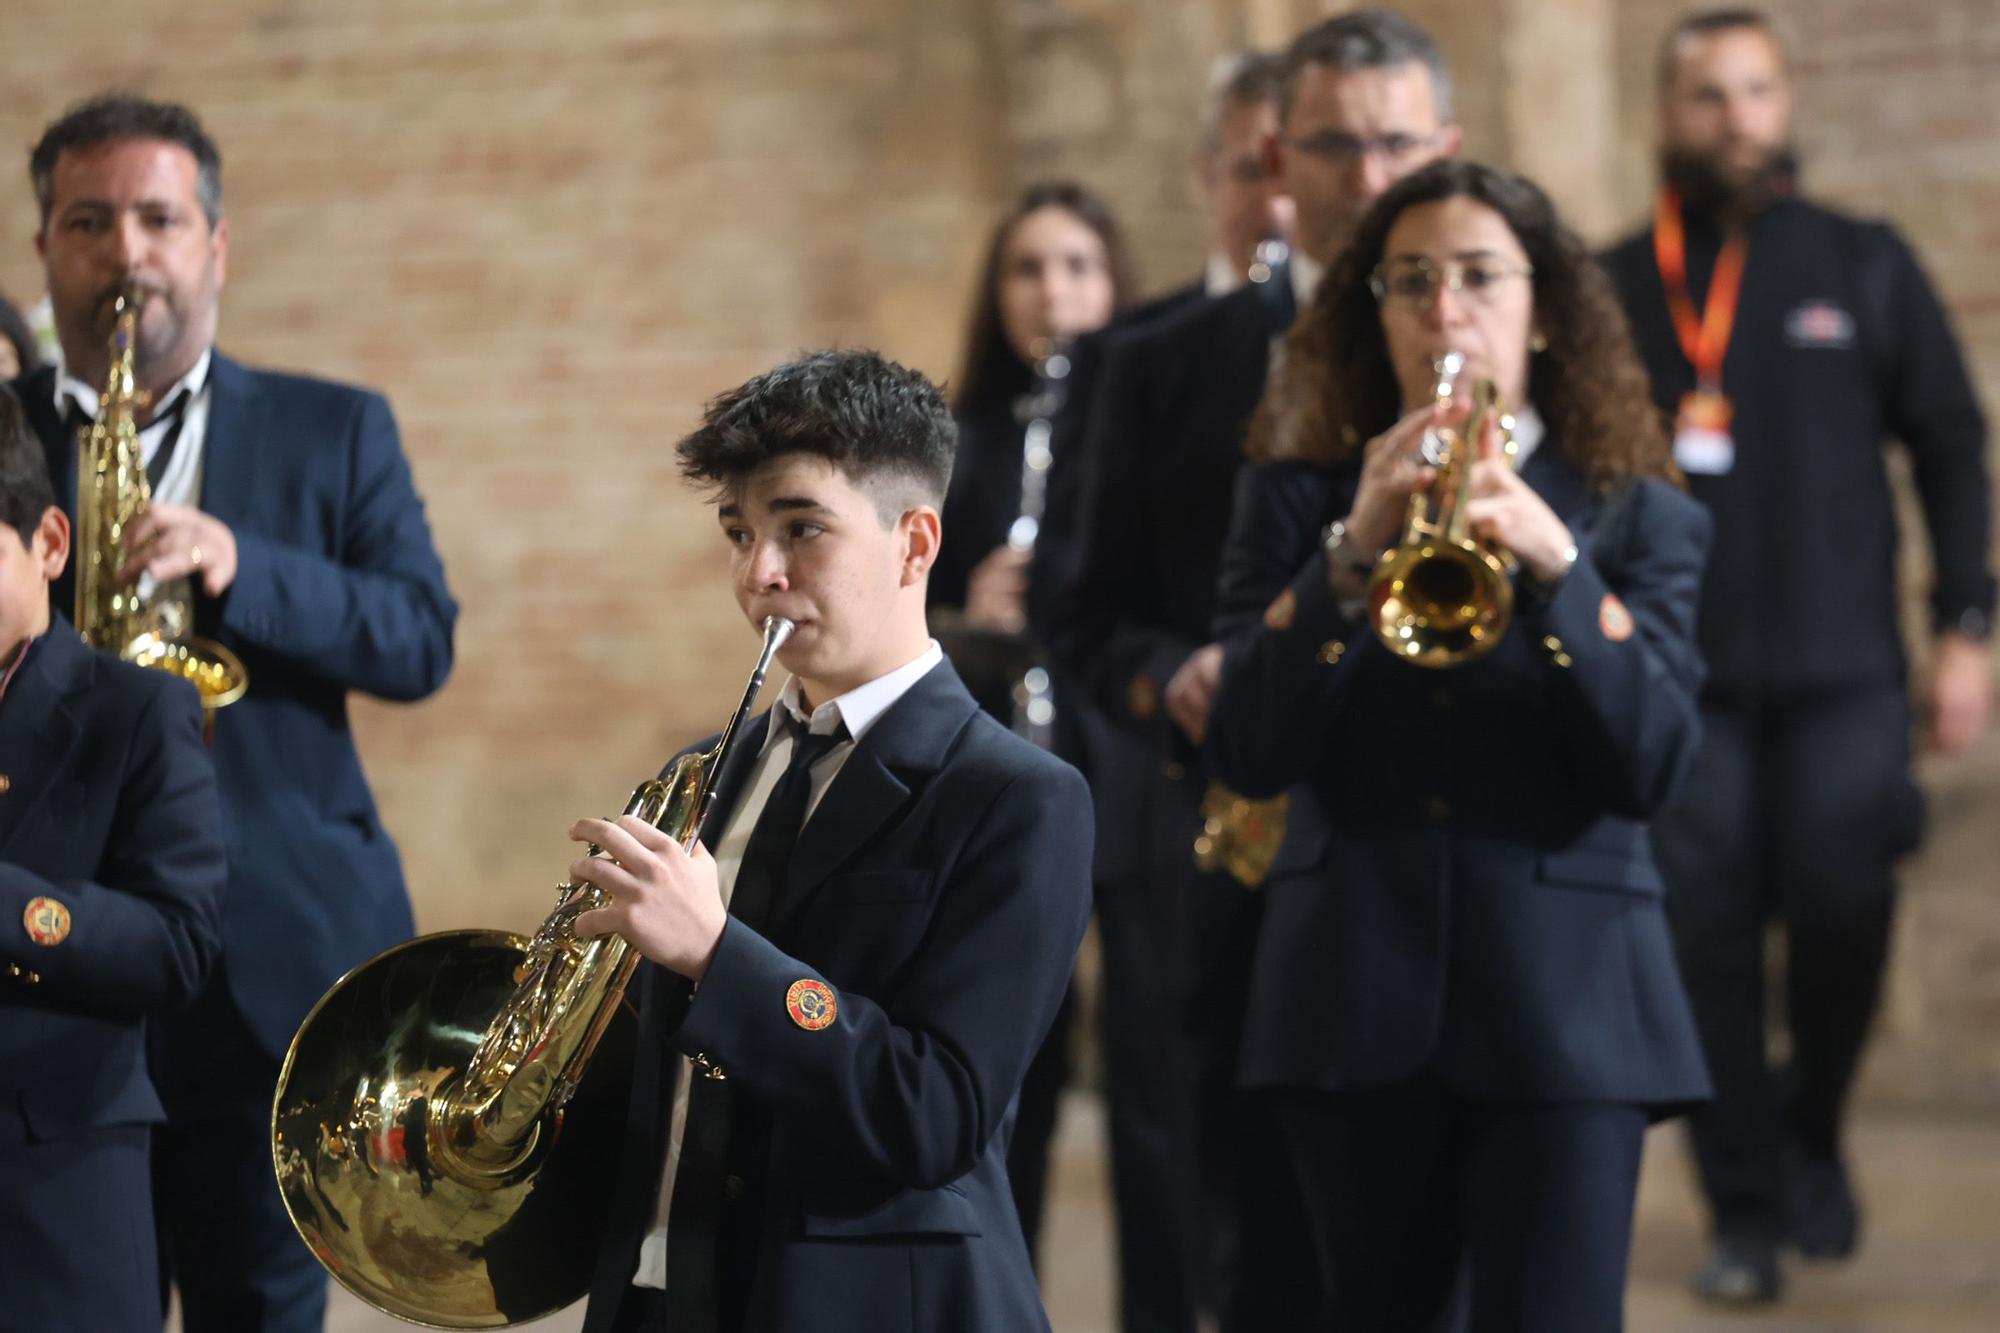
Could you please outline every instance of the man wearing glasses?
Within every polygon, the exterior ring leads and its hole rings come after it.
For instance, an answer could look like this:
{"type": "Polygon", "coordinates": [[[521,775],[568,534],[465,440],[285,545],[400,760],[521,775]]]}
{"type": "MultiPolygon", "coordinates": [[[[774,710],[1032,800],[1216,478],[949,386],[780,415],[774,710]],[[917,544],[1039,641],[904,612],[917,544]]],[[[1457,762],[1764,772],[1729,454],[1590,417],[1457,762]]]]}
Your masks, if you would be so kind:
{"type": "Polygon", "coordinates": [[[1099,915],[1105,954],[1105,1057],[1109,1081],[1144,1079],[1183,1111],[1177,1160],[1195,1163],[1202,1178],[1114,1182],[1123,1209],[1150,1190],[1155,1244],[1163,1244],[1159,1217],[1182,1218],[1180,1252],[1161,1256],[1152,1271],[1178,1277],[1121,1293],[1125,1326],[1192,1331],[1197,1305],[1217,1309],[1226,1328],[1286,1328],[1309,1316],[1297,1283],[1315,1267],[1303,1239],[1307,1228],[1271,1125],[1232,1091],[1244,981],[1260,900],[1224,876],[1196,872],[1191,860],[1206,779],[1195,756],[1219,676],[1221,649],[1208,641],[1218,566],[1245,429],[1262,392],[1273,348],[1371,203],[1396,180],[1459,146],[1443,55],[1431,37],[1404,16],[1367,8],[1327,20],[1300,35],[1285,53],[1277,128],[1262,149],[1276,187],[1296,200],[1297,244],[1290,260],[1236,291],[1114,337],[1107,349],[1084,447],[1056,455],[1087,468],[1087,551],[1073,593],[1051,612],[1052,644],[1120,727],[1144,739],[1157,762],[1098,772],[1095,792],[1100,812],[1099,915]]]}

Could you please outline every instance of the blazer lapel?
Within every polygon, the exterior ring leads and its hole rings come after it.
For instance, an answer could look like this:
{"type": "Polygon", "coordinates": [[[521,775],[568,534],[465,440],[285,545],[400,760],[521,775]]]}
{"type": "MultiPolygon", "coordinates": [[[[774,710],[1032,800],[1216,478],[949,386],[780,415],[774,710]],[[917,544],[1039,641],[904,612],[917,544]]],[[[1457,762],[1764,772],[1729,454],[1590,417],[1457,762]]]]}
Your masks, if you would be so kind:
{"type": "Polygon", "coordinates": [[[210,409],[203,443],[200,508],[234,529],[249,517],[254,503],[252,498],[256,440],[266,437],[264,422],[266,405],[252,383],[248,370],[217,352],[211,363],[210,409]]]}
{"type": "Polygon", "coordinates": [[[935,772],[943,766],[951,746],[977,708],[948,660],[925,675],[875,722],[840,769],[802,830],[786,872],[784,885],[772,909],[766,933],[773,939],[811,898],[821,883],[870,843],[883,825],[904,808],[913,790],[905,778],[935,772]]]}
{"type": "Polygon", "coordinates": [[[12,795],[0,796],[0,852],[5,850],[18,832],[30,823],[29,816],[53,796],[51,778],[71,748],[80,725],[72,700],[87,689],[96,665],[93,656],[65,620],[57,618],[31,648],[28,659],[0,702],[0,772],[11,776],[12,795]]]}

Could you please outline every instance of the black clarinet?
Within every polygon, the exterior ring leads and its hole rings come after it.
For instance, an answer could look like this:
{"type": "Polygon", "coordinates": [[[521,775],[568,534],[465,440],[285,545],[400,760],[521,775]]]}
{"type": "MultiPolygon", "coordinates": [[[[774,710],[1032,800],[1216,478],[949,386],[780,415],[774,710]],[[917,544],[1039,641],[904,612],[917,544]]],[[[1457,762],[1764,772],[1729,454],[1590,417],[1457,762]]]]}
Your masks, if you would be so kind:
{"type": "MultiPolygon", "coordinates": [[[[1010,526],[1006,543],[1015,551],[1033,553],[1046,506],[1048,477],[1053,460],[1054,423],[1066,400],[1071,365],[1068,339],[1043,339],[1037,341],[1033,387],[1014,401],[1014,414],[1023,431],[1020,496],[1017,516],[1010,526]]],[[[1051,679],[1037,644],[1025,632],[1022,636],[1023,663],[1012,685],[1012,730],[1045,750],[1052,747],[1056,704],[1051,679]]]]}

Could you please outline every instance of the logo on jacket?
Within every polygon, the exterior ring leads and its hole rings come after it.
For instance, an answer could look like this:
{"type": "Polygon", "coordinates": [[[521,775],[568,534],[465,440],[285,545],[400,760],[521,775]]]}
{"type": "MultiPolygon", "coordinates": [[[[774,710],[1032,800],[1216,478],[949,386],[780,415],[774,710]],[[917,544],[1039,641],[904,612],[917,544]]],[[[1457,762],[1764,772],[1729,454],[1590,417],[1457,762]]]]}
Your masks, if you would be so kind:
{"type": "Polygon", "coordinates": [[[808,1031],[819,1031],[833,1024],[837,1014],[837,1000],[834,992],[828,985],[816,979],[806,978],[794,982],[788,990],[786,1002],[788,1012],[796,1025],[808,1031]]]}
{"type": "Polygon", "coordinates": [[[61,903],[49,897],[42,896],[31,899],[24,910],[23,923],[29,938],[39,945],[53,947],[63,942],[70,933],[72,922],[68,909],[61,903]]]}
{"type": "Polygon", "coordinates": [[[1839,305],[1827,300],[1812,300],[1795,307],[1786,318],[1785,327],[1788,339],[1795,346],[1810,348],[1845,348],[1854,345],[1855,324],[1851,315],[1839,305]]]}

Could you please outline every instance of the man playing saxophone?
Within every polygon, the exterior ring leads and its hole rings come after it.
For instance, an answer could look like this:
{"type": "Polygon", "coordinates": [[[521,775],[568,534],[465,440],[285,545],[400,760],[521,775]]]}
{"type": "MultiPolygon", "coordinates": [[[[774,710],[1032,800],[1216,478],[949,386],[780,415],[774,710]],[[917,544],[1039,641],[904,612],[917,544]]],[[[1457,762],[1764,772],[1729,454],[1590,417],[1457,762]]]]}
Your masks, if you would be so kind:
{"type": "MultiPolygon", "coordinates": [[[[156,1135],[154,1162],[165,1270],[179,1287],[188,1332],[319,1328],[325,1273],[296,1240],[271,1177],[267,1124],[280,1059],[301,1019],[337,976],[413,930],[397,854],[377,815],[345,717],[349,691],[408,701],[436,691],[450,668],[455,612],[387,403],[373,392],[245,367],[213,347],[230,243],[217,146],[187,108],[111,94],[78,105],[48,127],[29,160],[41,224],[37,237],[61,348],[61,362],[16,384],[43,447],[60,508],[75,515],[79,430],[98,415],[119,297],[142,302],[133,351],[136,388],[149,398],[135,424],[152,494],[150,508],[127,529],[117,575],[130,581],[191,582],[193,629],[240,658],[252,682],[248,694],[216,719],[213,754],[230,857],[218,974],[188,1010],[157,1028],[154,1059],[169,1122],[156,1135]]],[[[58,610],[75,604],[70,576],[52,588],[58,610]]]]}
{"type": "Polygon", "coordinates": [[[792,674],[775,707],[752,722],[722,770],[704,840],[691,854],[643,818],[579,820],[571,835],[609,854],[578,860],[570,875],[607,891],[613,904],[577,918],[579,933],[619,932],[650,961],[637,974],[642,1056],[627,1142],[638,1159],[620,1176],[586,1330],[996,1331],[1048,1328],[1007,1182],[1006,1157],[1021,1080],[1060,1003],[1089,911],[1092,811],[1081,775],[981,711],[927,630],[924,594],[938,548],[955,431],[941,395],[919,375],[867,352],[822,352],[765,373],[717,399],[678,452],[685,475],[714,489],[736,600],[753,627],[776,615],[797,625],[777,658],[792,674]]]}

